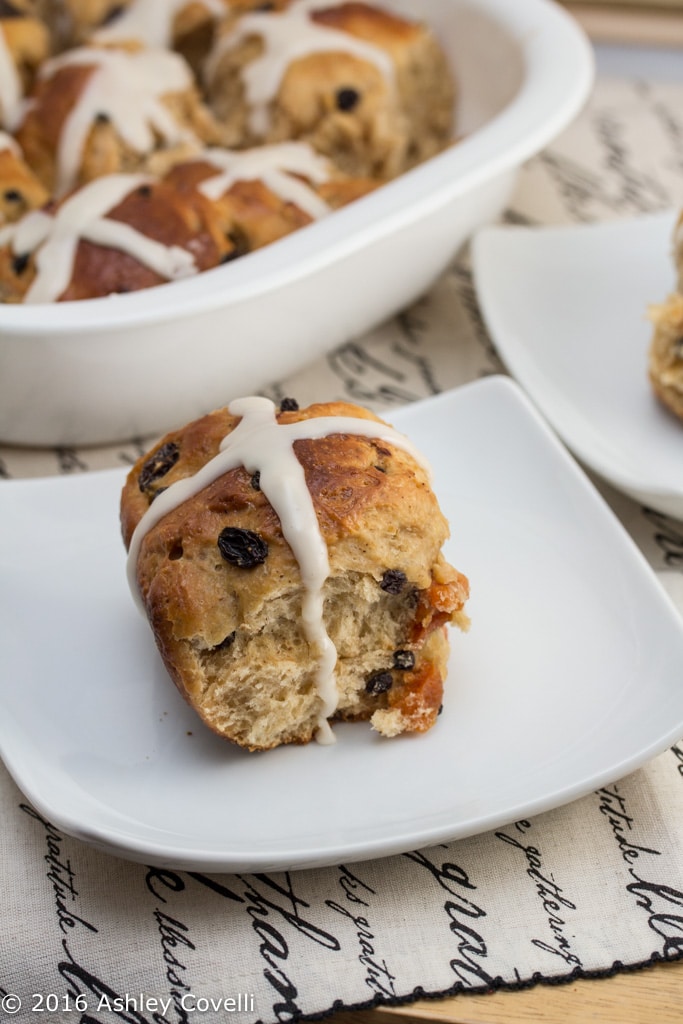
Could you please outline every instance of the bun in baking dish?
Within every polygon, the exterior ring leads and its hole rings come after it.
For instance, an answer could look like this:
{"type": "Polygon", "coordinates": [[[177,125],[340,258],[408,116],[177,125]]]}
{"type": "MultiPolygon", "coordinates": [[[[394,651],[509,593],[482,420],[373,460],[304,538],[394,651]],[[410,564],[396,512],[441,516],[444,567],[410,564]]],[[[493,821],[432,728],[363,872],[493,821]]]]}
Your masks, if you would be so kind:
{"type": "Polygon", "coordinates": [[[430,484],[428,470],[409,442],[364,408],[336,401],[300,410],[288,399],[278,412],[266,398],[240,399],[168,435],[132,467],[121,496],[121,528],[128,553],[131,585],[149,619],[159,651],[176,686],[212,730],[241,746],[255,751],[329,737],[328,719],[367,720],[384,736],[426,731],[435,724],[441,705],[448,653],[447,622],[466,628],[467,579],[448,564],[440,552],[449,530],[430,484]]]}
{"type": "Polygon", "coordinates": [[[42,67],[29,104],[15,134],[29,164],[50,192],[60,197],[73,188],[106,174],[143,170],[150,155],[160,150],[170,150],[189,154],[199,145],[216,141],[216,128],[209,112],[199,97],[190,68],[178,54],[164,50],[122,50],[80,46],[49,60],[42,67]]]}
{"type": "Polygon", "coordinates": [[[678,280],[677,289],[663,304],[650,306],[649,315],[654,327],[648,354],[648,372],[650,383],[657,398],[673,413],[683,419],[683,211],[677,221],[673,234],[673,257],[678,280]]]}
{"type": "Polygon", "coordinates": [[[446,58],[428,27],[362,2],[326,3],[316,0],[290,0],[225,20],[205,66],[205,82],[210,104],[224,128],[224,145],[251,145],[301,138],[329,157],[348,174],[357,177],[390,178],[439,151],[452,139],[454,88],[446,58]]]}
{"type": "Polygon", "coordinates": [[[42,210],[33,211],[16,224],[0,229],[0,294],[5,302],[42,302],[84,299],[138,290],[209,269],[235,254],[235,243],[222,234],[212,214],[211,204],[195,191],[182,192],[166,182],[143,175],[111,175],[94,180],[60,202],[52,202],[42,210]]]}
{"type": "Polygon", "coordinates": [[[650,317],[654,325],[654,331],[649,350],[648,372],[651,385],[658,399],[674,414],[683,419],[683,294],[673,293],[664,304],[650,307],[650,317]]]}

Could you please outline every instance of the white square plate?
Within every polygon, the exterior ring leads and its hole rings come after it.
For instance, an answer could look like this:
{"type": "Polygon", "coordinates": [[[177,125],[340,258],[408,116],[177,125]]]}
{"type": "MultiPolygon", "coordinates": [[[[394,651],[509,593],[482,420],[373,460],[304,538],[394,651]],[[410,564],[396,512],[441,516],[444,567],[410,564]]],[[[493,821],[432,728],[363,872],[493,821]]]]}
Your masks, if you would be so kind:
{"type": "Polygon", "coordinates": [[[648,306],[663,301],[675,286],[672,253],[673,212],[606,224],[537,229],[519,228],[491,228],[482,230],[473,241],[473,261],[478,298],[489,330],[504,362],[574,453],[608,482],[642,503],[670,515],[683,519],[683,424],[659,404],[652,393],[647,374],[647,355],[653,328],[646,318],[648,306]]]}
{"type": "Polygon", "coordinates": [[[683,731],[683,624],[640,553],[594,489],[512,382],[496,377],[406,408],[392,418],[434,463],[436,487],[453,532],[446,554],[472,579],[471,632],[455,635],[444,712],[434,728],[423,736],[384,740],[363,723],[335,725],[337,745],[293,747],[250,756],[207,731],[173,689],[128,591],[117,514],[122,472],[4,483],[0,487],[3,586],[0,601],[0,751],[13,777],[39,810],[60,828],[113,853],[161,865],[219,871],[295,868],[383,856],[471,834],[559,805],[622,776],[670,745],[683,731]]]}

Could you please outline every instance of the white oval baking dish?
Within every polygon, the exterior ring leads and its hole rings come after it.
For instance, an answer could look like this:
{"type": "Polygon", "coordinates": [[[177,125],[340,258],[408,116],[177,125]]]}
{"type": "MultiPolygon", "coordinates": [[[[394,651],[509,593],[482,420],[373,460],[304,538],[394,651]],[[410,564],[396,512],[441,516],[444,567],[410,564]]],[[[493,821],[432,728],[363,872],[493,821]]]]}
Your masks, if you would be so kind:
{"type": "MultiPolygon", "coordinates": [[[[164,431],[242,394],[253,393],[367,330],[423,294],[475,229],[497,217],[508,199],[519,166],[556,136],[580,109],[591,87],[593,72],[592,49],[570,15],[547,0],[422,0],[418,15],[434,27],[451,60],[460,91],[456,130],[462,141],[370,195],[268,247],[190,279],[131,294],[52,305],[0,306],[0,440],[6,443],[48,445],[106,443],[164,431]]],[[[384,7],[414,17],[416,5],[408,0],[381,0],[384,7]]]]}

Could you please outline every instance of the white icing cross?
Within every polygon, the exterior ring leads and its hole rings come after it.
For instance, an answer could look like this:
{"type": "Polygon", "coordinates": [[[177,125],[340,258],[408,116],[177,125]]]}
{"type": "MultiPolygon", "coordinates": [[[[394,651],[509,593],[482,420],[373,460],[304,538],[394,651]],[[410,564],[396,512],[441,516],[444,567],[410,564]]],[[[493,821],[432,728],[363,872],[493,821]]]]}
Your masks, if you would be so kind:
{"type": "MultiPolygon", "coordinates": [[[[103,43],[123,41],[134,39],[143,42],[147,47],[170,48],[172,43],[172,27],[176,14],[188,4],[188,0],[132,0],[132,2],[112,23],[97,30],[92,37],[94,41],[103,43]]],[[[216,19],[223,17],[226,13],[226,8],[222,0],[199,0],[202,6],[216,19]]]]}
{"type": "Polygon", "coordinates": [[[257,135],[264,135],[268,128],[268,104],[276,95],[286,70],[292,61],[316,53],[345,52],[375,65],[389,82],[393,82],[394,68],[390,57],[384,50],[346,32],[317,23],[310,17],[314,12],[335,6],[327,0],[295,0],[282,12],[254,12],[244,15],[233,30],[219,39],[207,65],[207,72],[209,79],[224,53],[252,35],[263,39],[264,49],[261,55],[246,65],[242,72],[249,108],[250,129],[257,135]]]}
{"type": "Polygon", "coordinates": [[[191,73],[185,61],[177,54],[162,50],[144,50],[131,52],[83,47],[69,51],[47,62],[41,70],[41,77],[48,77],[66,66],[82,66],[95,68],[63,125],[57,151],[57,174],[56,193],[63,196],[76,182],[87,137],[98,115],[106,115],[124,141],[137,153],[147,153],[154,149],[157,133],[166,143],[197,142],[195,134],[179,125],[161,99],[166,94],[184,91],[192,85],[191,73]]]}
{"type": "Polygon", "coordinates": [[[305,143],[290,142],[240,151],[233,151],[209,148],[201,156],[223,172],[204,180],[199,186],[199,190],[210,199],[217,200],[237,181],[260,180],[274,193],[286,201],[291,201],[315,220],[331,211],[329,207],[306,182],[292,176],[299,174],[316,184],[329,180],[329,163],[305,143]]]}
{"type": "Polygon", "coordinates": [[[81,239],[126,252],[166,279],[175,280],[198,272],[192,254],[179,246],[167,246],[148,237],[127,224],[106,218],[106,214],[135,189],[154,180],[146,175],[121,175],[104,176],[85,186],[64,202],[54,215],[40,210],[32,211],[19,221],[0,230],[0,246],[11,242],[13,253],[23,254],[37,250],[35,258],[36,276],[24,298],[26,303],[44,303],[56,301],[68,286],[71,279],[78,245],[81,239]]]}
{"type": "Polygon", "coordinates": [[[283,535],[299,565],[303,586],[302,619],[305,637],[317,655],[316,683],[322,703],[316,736],[319,743],[335,742],[328,720],[337,707],[338,697],[335,677],[336,651],[324,625],[323,586],[329,574],[328,553],[302,467],[293,450],[294,441],[302,439],[318,439],[334,434],[350,434],[383,440],[407,452],[430,475],[429,465],[412,443],[403,435],[384,423],[358,417],[331,416],[317,417],[286,424],[277,423],[275,403],[263,397],[248,397],[231,402],[227,411],[241,418],[235,429],[222,440],[219,452],[194,475],[177,481],[158,494],[137,525],[130,542],[127,567],[129,585],[139,608],[144,612],[136,575],[137,560],[144,537],[165,515],[200,492],[228,471],[242,466],[251,474],[259,472],[261,489],[279,518],[283,535]]]}
{"type": "Polygon", "coordinates": [[[0,26],[0,112],[2,116],[2,123],[10,128],[14,125],[20,109],[23,92],[22,84],[5,36],[4,30],[0,26]]]}

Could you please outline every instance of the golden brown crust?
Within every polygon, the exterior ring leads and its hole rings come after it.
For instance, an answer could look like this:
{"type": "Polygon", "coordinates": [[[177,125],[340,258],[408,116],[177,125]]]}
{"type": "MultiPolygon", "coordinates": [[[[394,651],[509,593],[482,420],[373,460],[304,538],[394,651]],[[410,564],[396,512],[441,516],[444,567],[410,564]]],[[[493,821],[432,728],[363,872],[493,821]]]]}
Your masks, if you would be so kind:
{"type": "MultiPolygon", "coordinates": [[[[205,270],[215,266],[232,253],[233,245],[213,228],[208,204],[201,204],[201,197],[184,197],[161,181],[136,189],[108,214],[108,218],[134,226],[148,237],[167,245],[176,245],[191,251],[199,270],[205,270]]],[[[137,290],[164,283],[165,279],[123,251],[108,249],[81,239],[78,249],[71,283],[61,297],[61,302],[137,290]]]]}
{"type": "Polygon", "coordinates": [[[65,120],[92,75],[94,68],[83,66],[63,67],[54,75],[37,83],[31,98],[32,104],[16,131],[15,136],[32,168],[47,189],[53,193],[56,183],[56,154],[65,120]]]}
{"type": "MultiPolygon", "coordinates": [[[[303,589],[298,564],[283,536],[279,518],[250,474],[241,467],[224,474],[195,496],[166,514],[143,538],[137,566],[138,583],[160,653],[180,691],[212,729],[250,749],[266,749],[284,742],[307,742],[315,732],[319,702],[313,682],[317,662],[302,633],[299,610],[303,589]],[[222,559],[216,540],[226,526],[253,532],[268,546],[265,561],[248,569],[236,567],[222,559]]],[[[426,730],[434,723],[441,703],[448,647],[443,626],[447,620],[467,624],[462,610],[468,595],[468,581],[445,562],[440,551],[449,529],[422,468],[403,450],[369,437],[340,434],[295,442],[295,452],[303,470],[329,556],[330,572],[326,585],[325,621],[338,653],[339,718],[370,719],[383,734],[426,730]]],[[[160,489],[193,474],[218,452],[220,441],[239,421],[223,408],[165,437],[153,451],[140,458],[129,474],[121,500],[122,534],[128,547],[135,527],[160,489]]],[[[280,424],[336,414],[378,420],[371,412],[345,403],[330,403],[278,414],[280,424]]]]}
{"type": "MultiPolygon", "coordinates": [[[[233,241],[240,255],[261,248],[311,223],[313,218],[296,204],[281,197],[259,179],[237,181],[216,200],[211,203],[212,215],[220,231],[233,241]]],[[[314,192],[332,209],[337,209],[373,190],[378,184],[366,179],[346,179],[330,167],[331,180],[317,185],[307,182],[314,192]]],[[[221,172],[207,160],[200,158],[174,166],[165,177],[172,186],[182,192],[198,192],[198,185],[221,172]]]]}
{"type": "MultiPolygon", "coordinates": [[[[165,181],[153,181],[131,190],[124,200],[109,212],[107,218],[131,225],[148,237],[168,246],[178,246],[191,252],[200,271],[212,268],[232,257],[235,252],[235,243],[221,231],[209,202],[192,190],[180,191],[165,181]]],[[[77,247],[71,280],[57,301],[73,301],[139,290],[165,283],[166,279],[124,251],[95,244],[82,238],[77,247]]],[[[0,289],[5,301],[21,301],[35,279],[35,253],[16,256],[9,245],[0,249],[0,289]]],[[[45,208],[50,211],[58,210],[60,204],[52,203],[45,208]]]]}
{"type": "Polygon", "coordinates": [[[421,34],[423,30],[418,23],[408,21],[380,8],[361,2],[346,2],[324,9],[312,12],[312,19],[317,23],[349,33],[388,50],[399,50],[405,45],[414,42],[421,34]]]}

